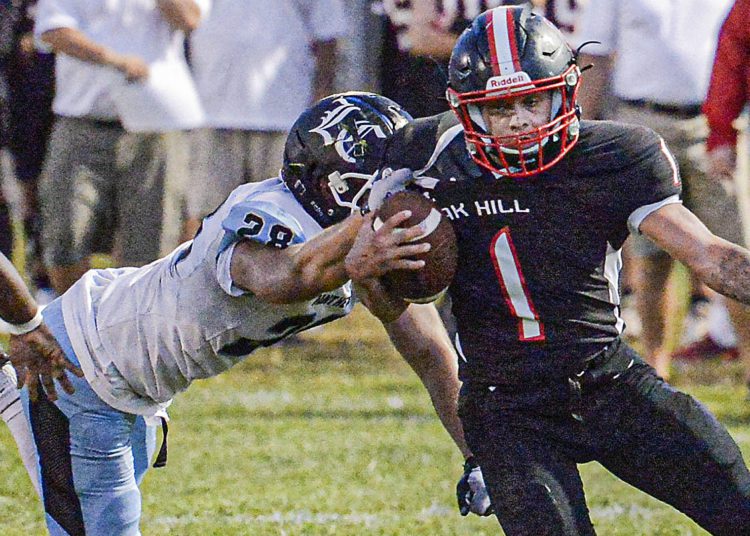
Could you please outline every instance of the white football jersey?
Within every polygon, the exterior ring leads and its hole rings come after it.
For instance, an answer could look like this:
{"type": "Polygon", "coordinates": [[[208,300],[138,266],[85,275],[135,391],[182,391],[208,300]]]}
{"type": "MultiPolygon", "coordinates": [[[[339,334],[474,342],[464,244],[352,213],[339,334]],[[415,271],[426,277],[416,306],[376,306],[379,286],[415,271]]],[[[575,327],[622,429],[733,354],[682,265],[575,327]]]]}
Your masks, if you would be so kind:
{"type": "Polygon", "coordinates": [[[141,268],[90,270],[62,296],[62,305],[66,329],[88,381],[99,396],[110,405],[125,412],[151,415],[167,406],[175,394],[187,388],[193,380],[214,376],[230,368],[258,347],[271,345],[289,335],[348,314],[353,308],[351,283],[311,300],[290,304],[269,304],[233,285],[230,274],[231,257],[238,240],[247,239],[281,248],[307,240],[322,231],[321,227],[306,213],[279,178],[239,186],[213,214],[204,219],[201,230],[193,240],[182,245],[169,255],[141,268]]]}

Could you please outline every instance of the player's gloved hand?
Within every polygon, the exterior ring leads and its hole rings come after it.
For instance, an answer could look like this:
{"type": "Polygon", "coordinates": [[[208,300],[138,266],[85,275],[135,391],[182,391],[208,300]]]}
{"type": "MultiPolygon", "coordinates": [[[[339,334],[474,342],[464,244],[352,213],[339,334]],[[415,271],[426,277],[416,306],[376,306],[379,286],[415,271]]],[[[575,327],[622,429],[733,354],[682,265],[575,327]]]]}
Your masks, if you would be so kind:
{"type": "Polygon", "coordinates": [[[402,168],[394,171],[389,168],[385,168],[382,172],[379,178],[374,181],[369,194],[367,204],[364,212],[376,211],[382,204],[387,197],[405,189],[407,184],[413,179],[413,173],[411,169],[407,168],[402,168]]]}
{"type": "Polygon", "coordinates": [[[470,512],[482,516],[489,516],[495,512],[485,485],[481,469],[474,460],[473,457],[469,457],[464,464],[464,472],[456,487],[456,492],[459,510],[462,516],[466,516],[470,512]]]}

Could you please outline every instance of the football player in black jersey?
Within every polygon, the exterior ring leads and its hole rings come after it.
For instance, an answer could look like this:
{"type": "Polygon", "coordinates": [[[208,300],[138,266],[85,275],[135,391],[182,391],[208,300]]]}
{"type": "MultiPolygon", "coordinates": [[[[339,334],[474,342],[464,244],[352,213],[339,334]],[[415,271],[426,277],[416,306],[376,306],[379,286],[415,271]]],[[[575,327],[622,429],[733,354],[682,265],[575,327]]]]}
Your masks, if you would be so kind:
{"type": "Polygon", "coordinates": [[[609,122],[580,121],[576,101],[581,72],[574,54],[554,24],[522,7],[500,7],[482,13],[457,41],[450,63],[448,99],[453,111],[415,121],[392,138],[385,167],[414,169],[414,183],[425,189],[452,221],[458,238],[459,266],[449,292],[457,327],[455,342],[463,385],[459,409],[468,443],[484,473],[500,524],[508,535],[594,535],[577,464],[595,460],[623,480],[682,511],[712,534],[750,534],[750,475],[738,447],[723,426],[699,402],[667,385],[621,338],[624,327],[619,308],[620,249],[629,232],[645,234],[720,293],[750,304],[750,252],[713,235],[680,201],[681,187],[678,167],[662,139],[648,128],[609,122]]]}

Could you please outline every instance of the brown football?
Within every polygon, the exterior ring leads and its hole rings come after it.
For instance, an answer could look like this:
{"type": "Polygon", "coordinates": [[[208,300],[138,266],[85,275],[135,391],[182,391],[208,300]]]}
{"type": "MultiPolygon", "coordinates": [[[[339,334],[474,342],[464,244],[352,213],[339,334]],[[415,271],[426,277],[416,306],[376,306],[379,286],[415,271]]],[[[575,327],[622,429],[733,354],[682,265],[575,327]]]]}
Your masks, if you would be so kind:
{"type": "Polygon", "coordinates": [[[376,213],[373,225],[376,230],[389,218],[400,211],[409,209],[412,213],[411,217],[401,224],[401,228],[421,225],[424,229],[424,234],[415,242],[428,242],[432,245],[430,251],[413,257],[425,261],[425,266],[418,270],[394,270],[386,274],[383,278],[385,284],[391,292],[409,302],[418,303],[427,303],[435,300],[451,283],[456,270],[457,260],[457,243],[453,226],[436,205],[422,194],[412,191],[400,191],[387,198],[376,213]]]}

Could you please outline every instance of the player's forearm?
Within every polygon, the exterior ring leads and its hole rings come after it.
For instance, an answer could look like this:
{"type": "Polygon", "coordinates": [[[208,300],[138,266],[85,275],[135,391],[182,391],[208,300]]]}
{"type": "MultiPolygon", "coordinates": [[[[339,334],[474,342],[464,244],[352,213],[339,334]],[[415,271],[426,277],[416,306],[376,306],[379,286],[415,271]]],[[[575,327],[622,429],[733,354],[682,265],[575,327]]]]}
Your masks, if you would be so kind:
{"type": "Polygon", "coordinates": [[[691,267],[699,278],[714,290],[728,297],[750,306],[750,251],[737,245],[724,240],[718,239],[716,244],[711,247],[706,253],[705,262],[695,264],[691,267]]]}
{"type": "Polygon", "coordinates": [[[457,413],[457,402],[460,385],[457,369],[457,359],[441,320],[434,306],[413,304],[395,321],[384,325],[394,345],[418,376],[428,392],[437,414],[446,430],[464,456],[468,457],[471,453],[464,439],[462,426],[457,413]]]}
{"type": "Polygon", "coordinates": [[[292,246],[284,250],[279,250],[245,240],[236,246],[231,263],[231,273],[233,282],[239,287],[252,292],[261,299],[270,303],[290,303],[310,299],[324,292],[331,291],[346,283],[349,279],[344,264],[345,257],[352,245],[362,221],[362,216],[355,215],[327,229],[303,244],[292,246]]]}
{"type": "Polygon", "coordinates": [[[192,0],[157,0],[157,5],[162,14],[169,24],[174,28],[188,33],[194,30],[199,26],[201,19],[201,11],[198,5],[192,0]]]}
{"type": "Polygon", "coordinates": [[[121,56],[112,50],[91,40],[84,34],[78,30],[71,28],[59,28],[42,33],[41,40],[51,47],[55,53],[61,53],[89,63],[112,67],[116,69],[120,69],[121,56]]]}
{"type": "Polygon", "coordinates": [[[351,248],[362,222],[362,217],[354,214],[339,224],[329,228],[301,246],[293,258],[293,269],[304,290],[307,298],[311,298],[322,292],[333,290],[349,281],[344,262],[347,254],[351,248]]]}
{"type": "Polygon", "coordinates": [[[362,281],[353,281],[357,287],[358,296],[371,313],[383,323],[388,323],[397,320],[404,312],[408,305],[404,300],[389,293],[383,284],[379,279],[370,278],[362,281]]]}
{"type": "Polygon", "coordinates": [[[0,254],[0,318],[9,323],[18,325],[23,324],[33,319],[38,311],[38,307],[21,277],[10,262],[4,255],[0,254]]]}

